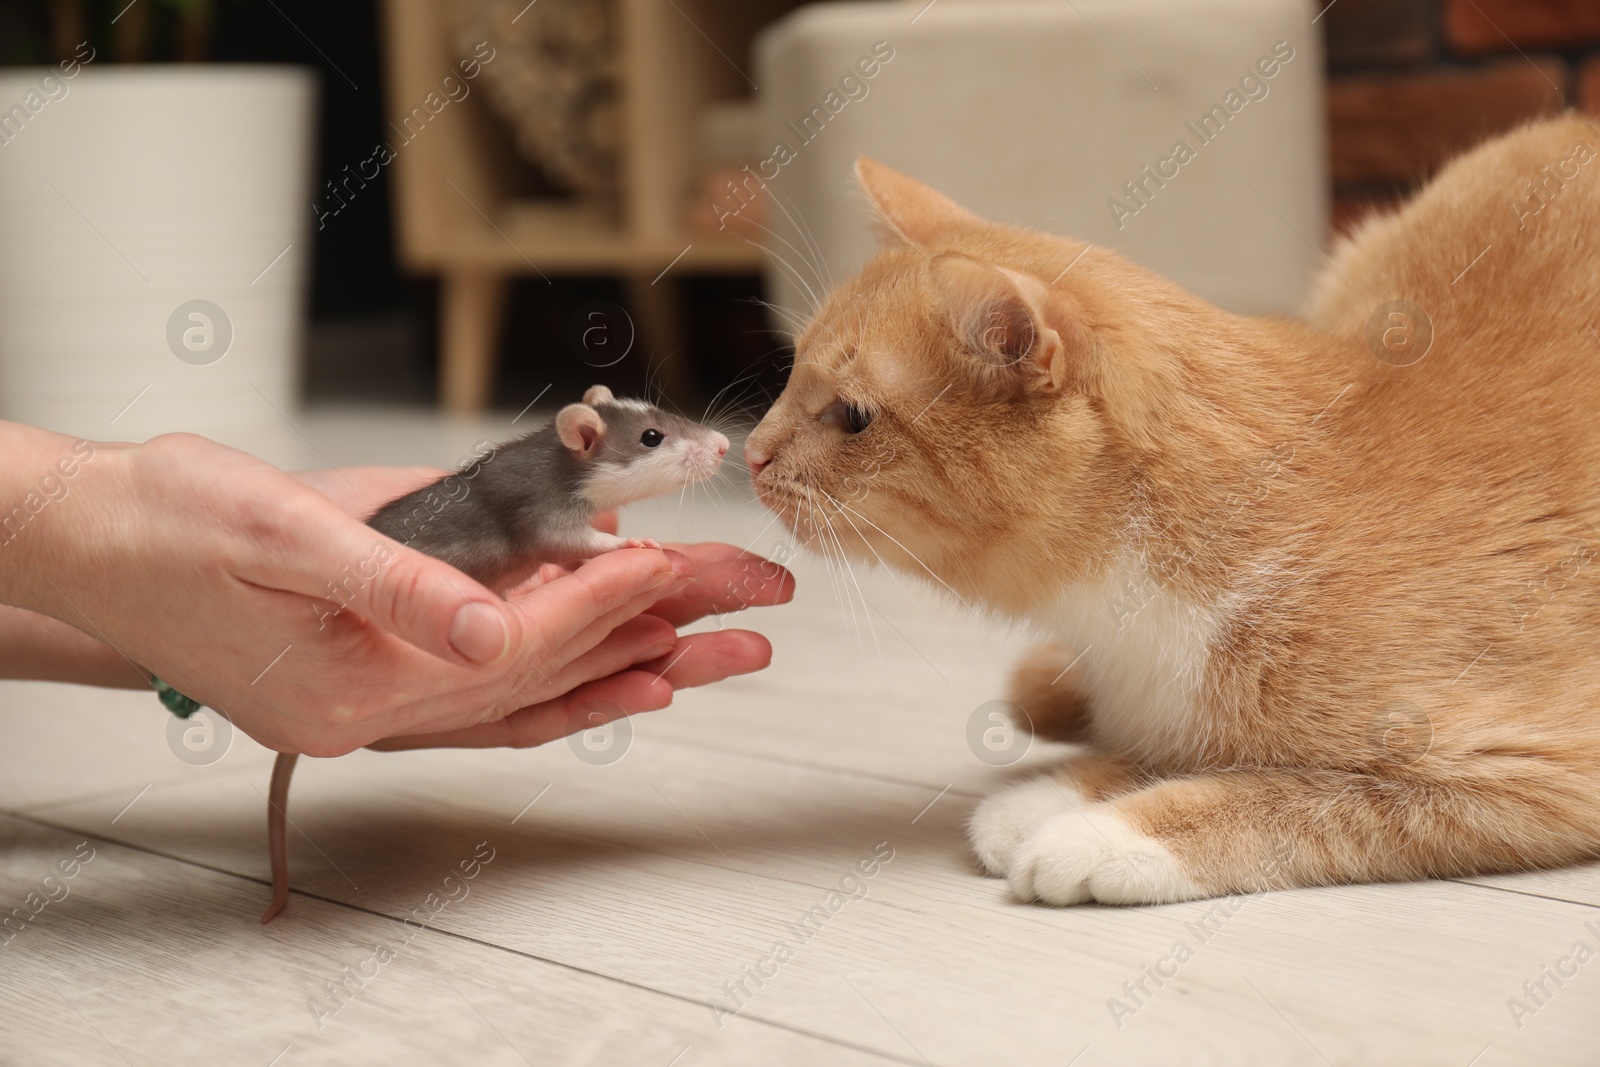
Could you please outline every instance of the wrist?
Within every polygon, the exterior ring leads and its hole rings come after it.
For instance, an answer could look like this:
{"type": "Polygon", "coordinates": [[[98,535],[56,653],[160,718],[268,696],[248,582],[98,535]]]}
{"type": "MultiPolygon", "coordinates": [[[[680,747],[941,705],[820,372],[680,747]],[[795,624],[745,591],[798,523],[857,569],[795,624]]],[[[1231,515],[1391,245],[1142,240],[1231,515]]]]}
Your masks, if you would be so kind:
{"type": "Polygon", "coordinates": [[[149,683],[148,677],[123,658],[116,650],[61,621],[23,609],[0,605],[0,678],[64,682],[118,688],[146,688],[149,683]]]}
{"type": "Polygon", "coordinates": [[[60,616],[62,589],[81,547],[99,524],[92,518],[108,495],[110,459],[123,446],[94,442],[14,423],[0,423],[0,455],[7,457],[0,475],[0,603],[60,616]]]}

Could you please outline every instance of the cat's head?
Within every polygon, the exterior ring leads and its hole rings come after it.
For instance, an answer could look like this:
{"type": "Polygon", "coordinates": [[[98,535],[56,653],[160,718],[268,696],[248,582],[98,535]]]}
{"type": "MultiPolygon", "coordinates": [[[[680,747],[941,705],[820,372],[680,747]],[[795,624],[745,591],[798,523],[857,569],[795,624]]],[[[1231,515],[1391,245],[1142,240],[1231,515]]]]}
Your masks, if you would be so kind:
{"type": "Polygon", "coordinates": [[[1047,573],[1051,585],[1108,551],[1112,528],[1130,507],[1130,472],[1156,441],[1163,397],[1172,391],[1170,359],[1149,349],[1142,310],[1157,304],[1182,305],[1187,295],[1105,251],[1073,240],[987,222],[920,183],[863,157],[856,173],[877,217],[882,247],[857,276],[838,286],[797,338],[793,372],[782,394],[747,441],[746,456],[759,497],[811,546],[894,563],[1006,607],[1026,608],[1047,573]]]}

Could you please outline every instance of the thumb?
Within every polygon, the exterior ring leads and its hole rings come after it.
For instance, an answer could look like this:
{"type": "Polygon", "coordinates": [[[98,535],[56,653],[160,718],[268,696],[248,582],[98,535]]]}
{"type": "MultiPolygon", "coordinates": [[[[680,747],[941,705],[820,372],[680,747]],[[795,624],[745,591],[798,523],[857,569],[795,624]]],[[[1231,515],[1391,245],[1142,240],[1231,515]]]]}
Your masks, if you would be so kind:
{"type": "Polygon", "coordinates": [[[354,609],[363,617],[405,641],[445,659],[474,666],[488,666],[500,662],[521,642],[519,617],[499,596],[448,564],[391,541],[392,559],[380,567],[364,598],[354,609]]]}
{"type": "Polygon", "coordinates": [[[522,619],[498,595],[450,565],[399,543],[347,515],[324,498],[302,502],[292,523],[282,552],[268,553],[270,573],[263,577],[244,576],[259,584],[305,595],[326,602],[319,610],[323,621],[349,610],[381,629],[418,648],[458,665],[481,666],[497,663],[522,643],[522,619]]]}

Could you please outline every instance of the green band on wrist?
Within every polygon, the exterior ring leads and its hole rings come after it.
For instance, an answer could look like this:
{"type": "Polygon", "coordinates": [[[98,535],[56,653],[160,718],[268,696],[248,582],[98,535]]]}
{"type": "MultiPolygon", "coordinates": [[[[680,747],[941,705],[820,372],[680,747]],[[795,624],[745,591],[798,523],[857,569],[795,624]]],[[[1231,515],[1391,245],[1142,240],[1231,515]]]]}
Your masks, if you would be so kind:
{"type": "Polygon", "coordinates": [[[167,709],[180,718],[186,719],[202,707],[200,703],[186,696],[157,677],[152,675],[149,681],[157,692],[159,700],[167,709]]]}

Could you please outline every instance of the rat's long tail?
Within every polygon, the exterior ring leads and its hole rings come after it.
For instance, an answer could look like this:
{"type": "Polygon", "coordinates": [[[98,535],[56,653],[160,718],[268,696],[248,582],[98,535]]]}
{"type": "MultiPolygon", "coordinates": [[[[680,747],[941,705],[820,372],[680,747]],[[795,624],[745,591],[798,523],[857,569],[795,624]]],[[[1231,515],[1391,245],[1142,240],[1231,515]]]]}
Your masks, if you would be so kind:
{"type": "Polygon", "coordinates": [[[298,753],[280,753],[275,760],[269,791],[268,829],[272,879],[272,897],[269,906],[262,916],[261,923],[266,925],[286,907],[289,892],[286,809],[290,782],[298,759],[298,753]]]}

